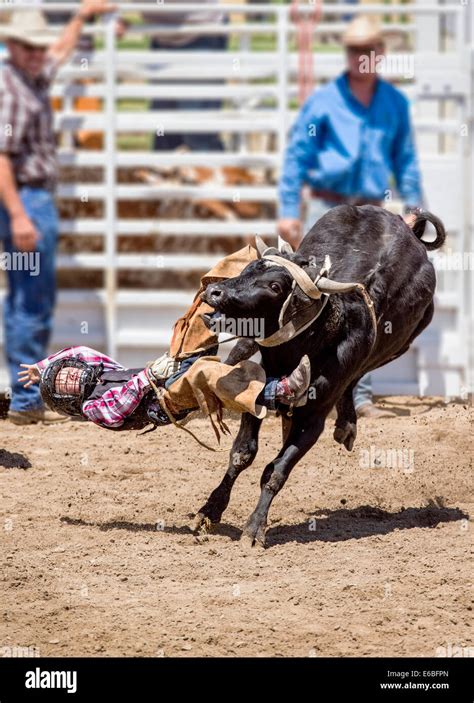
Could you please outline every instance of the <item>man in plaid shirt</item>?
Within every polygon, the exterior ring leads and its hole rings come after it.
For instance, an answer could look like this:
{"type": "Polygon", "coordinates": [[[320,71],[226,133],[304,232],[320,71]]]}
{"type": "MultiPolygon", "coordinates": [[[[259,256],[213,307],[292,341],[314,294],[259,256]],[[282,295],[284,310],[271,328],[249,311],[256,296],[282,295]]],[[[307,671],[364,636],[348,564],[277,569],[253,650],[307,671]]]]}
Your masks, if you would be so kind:
{"type": "Polygon", "coordinates": [[[55,278],[55,254],[58,237],[58,218],[54,197],[57,180],[56,143],[50,99],[50,89],[57,70],[69,59],[80,38],[84,23],[114,8],[105,0],[82,0],[71,19],[58,36],[50,30],[40,10],[33,8],[15,9],[8,24],[0,31],[8,50],[8,58],[0,68],[0,239],[6,256],[7,266],[8,291],[4,306],[5,347],[10,374],[12,395],[8,418],[16,424],[49,423],[65,420],[60,415],[45,409],[40,395],[36,387],[26,392],[16,378],[20,361],[32,363],[46,352],[52,327],[56,285],[55,278]]]}

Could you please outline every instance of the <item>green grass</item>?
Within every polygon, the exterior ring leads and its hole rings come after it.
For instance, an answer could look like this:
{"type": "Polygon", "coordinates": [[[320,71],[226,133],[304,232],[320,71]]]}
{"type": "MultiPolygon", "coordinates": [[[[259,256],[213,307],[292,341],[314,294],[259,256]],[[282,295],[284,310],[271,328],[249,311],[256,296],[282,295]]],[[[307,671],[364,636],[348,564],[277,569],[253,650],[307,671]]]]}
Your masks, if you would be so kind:
{"type": "MultiPolygon", "coordinates": [[[[260,51],[269,52],[277,50],[277,38],[274,34],[264,33],[262,34],[255,34],[251,36],[250,43],[250,51],[260,51]]],[[[342,47],[338,44],[324,44],[318,41],[314,40],[312,47],[313,53],[319,53],[323,52],[332,53],[338,53],[342,51],[342,47]]],[[[230,51],[239,51],[239,37],[234,35],[230,37],[229,46],[230,51]]],[[[296,51],[298,46],[294,37],[288,44],[289,51],[296,51]]]]}
{"type": "Polygon", "coordinates": [[[145,99],[125,98],[117,100],[117,110],[122,112],[126,111],[141,112],[148,110],[149,106],[149,101],[145,99]]]}
{"type": "MultiPolygon", "coordinates": [[[[250,51],[262,51],[269,52],[277,50],[277,37],[271,33],[266,32],[259,34],[252,34],[250,38],[250,51]]],[[[145,50],[149,49],[149,37],[143,36],[126,36],[122,39],[118,40],[117,47],[120,50],[145,50]]],[[[337,44],[323,44],[315,39],[312,47],[314,52],[338,52],[342,51],[342,47],[337,44]]],[[[236,35],[230,35],[228,49],[234,52],[239,50],[240,42],[240,36],[236,35]]],[[[95,39],[95,50],[104,50],[104,40],[102,36],[95,39]]],[[[288,45],[289,51],[296,51],[298,47],[294,38],[288,45]]],[[[269,19],[268,23],[271,23],[269,19]]]]}
{"type": "MultiPolygon", "coordinates": [[[[148,38],[144,37],[136,36],[131,36],[118,40],[117,44],[118,50],[145,50],[149,47],[149,42],[148,38]]],[[[96,50],[103,50],[105,45],[103,37],[96,37],[94,46],[96,50]]]]}
{"type": "MultiPolygon", "coordinates": [[[[117,146],[119,150],[129,150],[152,151],[153,134],[149,133],[133,133],[131,134],[122,134],[117,136],[117,146]]],[[[149,109],[149,101],[145,99],[122,99],[117,101],[117,108],[118,112],[122,111],[144,112],[149,109]]]]}
{"type": "Polygon", "coordinates": [[[122,134],[117,137],[117,147],[119,150],[152,151],[153,139],[153,135],[151,134],[122,134]]]}

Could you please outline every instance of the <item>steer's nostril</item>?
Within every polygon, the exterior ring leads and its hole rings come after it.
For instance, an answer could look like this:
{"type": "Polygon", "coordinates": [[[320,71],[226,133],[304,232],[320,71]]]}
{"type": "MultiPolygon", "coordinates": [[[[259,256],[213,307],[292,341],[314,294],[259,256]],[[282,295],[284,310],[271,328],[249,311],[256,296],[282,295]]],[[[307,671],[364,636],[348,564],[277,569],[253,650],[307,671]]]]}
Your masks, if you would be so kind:
{"type": "Polygon", "coordinates": [[[222,291],[218,288],[211,288],[210,293],[211,298],[216,299],[217,299],[222,296],[222,291]]]}

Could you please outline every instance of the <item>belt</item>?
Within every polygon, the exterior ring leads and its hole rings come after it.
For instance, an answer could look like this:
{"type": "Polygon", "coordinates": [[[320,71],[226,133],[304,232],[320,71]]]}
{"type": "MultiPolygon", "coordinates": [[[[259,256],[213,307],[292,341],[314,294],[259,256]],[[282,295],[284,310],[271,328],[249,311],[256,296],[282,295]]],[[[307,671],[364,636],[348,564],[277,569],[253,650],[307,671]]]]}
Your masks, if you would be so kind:
{"type": "Polygon", "coordinates": [[[312,197],[322,199],[335,204],[365,205],[367,204],[371,205],[380,206],[381,200],[366,198],[359,196],[347,196],[328,190],[320,190],[312,189],[311,192],[312,197]]]}
{"type": "Polygon", "coordinates": [[[44,179],[34,179],[27,182],[17,182],[18,189],[26,187],[27,188],[34,188],[46,190],[54,194],[56,187],[56,181],[52,180],[44,179]]]}

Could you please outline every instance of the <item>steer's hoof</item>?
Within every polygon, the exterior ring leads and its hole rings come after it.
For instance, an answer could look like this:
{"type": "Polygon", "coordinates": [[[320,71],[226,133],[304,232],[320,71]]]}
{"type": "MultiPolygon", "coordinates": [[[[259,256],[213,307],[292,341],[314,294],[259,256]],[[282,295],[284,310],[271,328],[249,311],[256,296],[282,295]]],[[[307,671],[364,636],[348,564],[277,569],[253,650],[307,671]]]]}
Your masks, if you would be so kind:
{"type": "Polygon", "coordinates": [[[265,548],[265,526],[261,526],[256,530],[249,527],[245,527],[243,531],[240,539],[240,543],[241,547],[245,550],[250,550],[255,547],[265,548]]]}
{"type": "Polygon", "coordinates": [[[211,522],[210,518],[206,516],[202,513],[198,513],[193,520],[189,528],[195,533],[205,534],[209,534],[212,530],[213,523],[211,522]]]}
{"type": "Polygon", "coordinates": [[[336,442],[343,444],[348,451],[352,450],[356,438],[357,432],[357,428],[355,423],[346,422],[344,426],[336,426],[334,431],[333,436],[336,442]]]}

